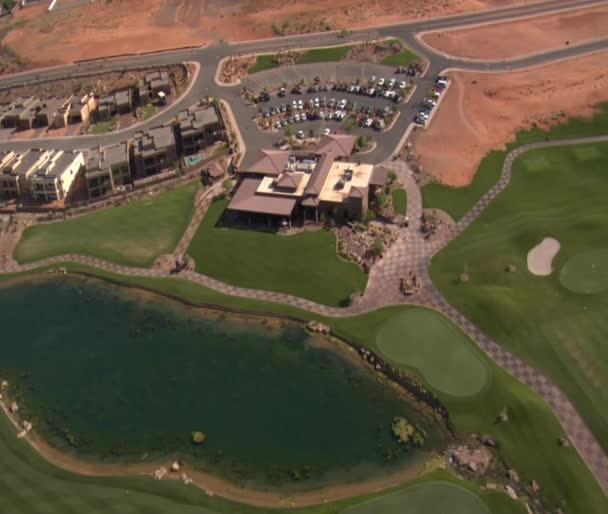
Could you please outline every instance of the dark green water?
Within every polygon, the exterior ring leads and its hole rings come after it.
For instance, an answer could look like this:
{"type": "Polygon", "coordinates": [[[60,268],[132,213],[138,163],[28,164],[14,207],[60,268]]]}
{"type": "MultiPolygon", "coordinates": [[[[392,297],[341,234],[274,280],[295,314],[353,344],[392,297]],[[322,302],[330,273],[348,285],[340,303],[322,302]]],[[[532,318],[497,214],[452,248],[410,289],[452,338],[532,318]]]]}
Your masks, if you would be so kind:
{"type": "Polygon", "coordinates": [[[0,376],[8,378],[23,412],[54,446],[91,458],[116,461],[181,456],[204,470],[219,474],[241,483],[278,486],[360,478],[415,462],[423,455],[420,450],[398,451],[390,429],[393,417],[404,416],[423,425],[430,433],[425,452],[440,444],[439,431],[393,391],[378,382],[375,377],[328,349],[312,344],[305,331],[292,327],[271,330],[260,325],[227,319],[213,319],[173,301],[136,297],[130,292],[96,281],[71,278],[46,280],[0,289],[0,376]],[[192,431],[203,431],[208,439],[201,447],[191,444],[192,431]],[[393,452],[393,458],[387,463],[386,454],[393,452]]]}

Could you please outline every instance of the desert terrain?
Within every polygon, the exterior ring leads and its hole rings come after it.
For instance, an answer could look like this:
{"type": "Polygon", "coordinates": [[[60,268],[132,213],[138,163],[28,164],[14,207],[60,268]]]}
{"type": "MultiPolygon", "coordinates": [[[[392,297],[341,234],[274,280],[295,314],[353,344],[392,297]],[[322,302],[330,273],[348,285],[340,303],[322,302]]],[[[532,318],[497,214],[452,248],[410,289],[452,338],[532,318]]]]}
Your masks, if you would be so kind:
{"type": "Polygon", "coordinates": [[[597,7],[572,11],[546,16],[505,23],[487,25],[469,29],[434,32],[423,35],[422,40],[431,47],[453,56],[476,59],[508,59],[570,45],[580,44],[587,41],[608,36],[608,5],[597,7]]]}
{"type": "Polygon", "coordinates": [[[608,100],[608,53],[605,52],[520,72],[495,74],[455,72],[449,74],[453,81],[448,93],[428,130],[418,132],[414,139],[415,152],[424,168],[441,182],[454,186],[464,186],[471,181],[482,159],[491,149],[503,149],[506,143],[513,140],[517,131],[536,126],[546,128],[566,121],[571,116],[590,117],[597,111],[597,104],[608,100]]]}
{"type": "Polygon", "coordinates": [[[46,3],[22,9],[13,17],[7,17],[0,25],[3,49],[15,51],[24,62],[5,67],[4,72],[14,71],[18,67],[33,67],[135,52],[147,52],[193,45],[200,45],[217,40],[238,41],[275,36],[279,33],[287,34],[378,25],[479,10],[490,9],[537,2],[542,0],[372,0],[312,0],[305,2],[274,0],[209,0],[114,0],[110,2],[97,2],[69,9],[63,9],[47,13],[46,3]]]}

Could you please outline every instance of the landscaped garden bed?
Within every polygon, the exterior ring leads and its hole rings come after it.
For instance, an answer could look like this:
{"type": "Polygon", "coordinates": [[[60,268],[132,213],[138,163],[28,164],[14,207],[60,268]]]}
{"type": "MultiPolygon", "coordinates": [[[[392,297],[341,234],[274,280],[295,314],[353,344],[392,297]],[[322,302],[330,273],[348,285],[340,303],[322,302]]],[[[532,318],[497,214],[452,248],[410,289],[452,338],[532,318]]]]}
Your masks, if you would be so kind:
{"type": "Polygon", "coordinates": [[[347,61],[382,64],[402,68],[403,73],[410,66],[413,74],[423,73],[424,65],[420,57],[408,49],[397,39],[367,41],[351,45],[342,45],[304,50],[282,50],[274,54],[251,55],[236,57],[229,57],[222,62],[219,75],[221,81],[227,83],[234,83],[238,82],[247,75],[279,67],[313,63],[347,61]]]}

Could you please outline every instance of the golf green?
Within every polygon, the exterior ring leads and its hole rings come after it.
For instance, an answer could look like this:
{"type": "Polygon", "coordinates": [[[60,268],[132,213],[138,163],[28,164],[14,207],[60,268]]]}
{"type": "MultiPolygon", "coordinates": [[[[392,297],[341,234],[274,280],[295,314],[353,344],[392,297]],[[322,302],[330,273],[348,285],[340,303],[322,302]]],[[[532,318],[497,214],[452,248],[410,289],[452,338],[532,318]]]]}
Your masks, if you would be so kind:
{"type": "Polygon", "coordinates": [[[393,363],[417,369],[430,386],[444,393],[462,397],[475,395],[486,385],[489,375],[486,365],[472,346],[468,337],[449,320],[439,313],[425,309],[410,309],[399,313],[385,322],[378,332],[376,342],[381,353],[393,363]]]}
{"type": "Polygon", "coordinates": [[[490,509],[478,496],[466,489],[448,482],[435,481],[424,483],[407,488],[392,494],[385,495],[354,506],[345,510],[343,514],[487,514],[491,514],[490,509]]]}
{"type": "Polygon", "coordinates": [[[608,248],[592,250],[572,256],[561,269],[560,276],[560,281],[563,286],[574,293],[578,293],[593,294],[602,292],[608,289],[608,248]]]}

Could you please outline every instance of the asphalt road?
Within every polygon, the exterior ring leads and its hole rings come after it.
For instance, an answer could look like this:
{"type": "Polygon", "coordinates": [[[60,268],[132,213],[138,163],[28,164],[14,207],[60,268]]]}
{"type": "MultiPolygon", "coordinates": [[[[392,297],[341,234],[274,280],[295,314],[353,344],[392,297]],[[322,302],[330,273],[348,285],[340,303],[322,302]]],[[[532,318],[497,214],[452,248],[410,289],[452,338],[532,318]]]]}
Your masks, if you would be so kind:
{"type": "MultiPolygon", "coordinates": [[[[229,102],[242,133],[247,149],[258,148],[275,142],[278,137],[261,132],[252,120],[252,112],[240,96],[241,86],[219,86],[214,80],[216,68],[221,59],[228,56],[262,52],[273,52],[283,48],[302,48],[345,43],[383,37],[395,37],[400,39],[411,49],[429,61],[429,68],[424,78],[417,80],[418,86],[409,103],[399,105],[400,115],[392,130],[376,136],[377,148],[363,158],[369,162],[381,162],[390,156],[416,112],[435,76],[446,69],[458,69],[493,72],[507,71],[536,66],[597,51],[608,50],[608,38],[578,46],[570,46],[515,60],[486,62],[454,58],[437,53],[420,42],[415,35],[420,32],[502,21],[550,13],[556,11],[608,3],[608,0],[553,0],[547,2],[498,10],[354,31],[343,37],[334,32],[287,37],[234,44],[220,42],[206,47],[185,49],[151,54],[133,55],[87,62],[21,73],[0,78],[0,89],[33,81],[48,81],[54,79],[128,68],[165,65],[182,62],[196,62],[202,67],[191,89],[175,103],[147,122],[136,127],[108,134],[57,138],[45,138],[0,142],[0,150],[10,149],[20,151],[30,148],[59,148],[70,150],[112,144],[128,139],[137,131],[168,122],[173,119],[178,111],[191,105],[206,95],[223,99],[229,102]]],[[[346,63],[331,66],[345,68],[351,66],[350,75],[358,73],[363,78],[368,78],[371,65],[346,63]]],[[[266,73],[277,81],[282,73],[288,78],[290,70],[283,69],[257,74],[254,80],[261,81],[266,73]]],[[[393,76],[394,69],[385,67],[385,76],[393,76]]],[[[317,64],[319,70],[326,71],[328,64],[317,64]]]]}

